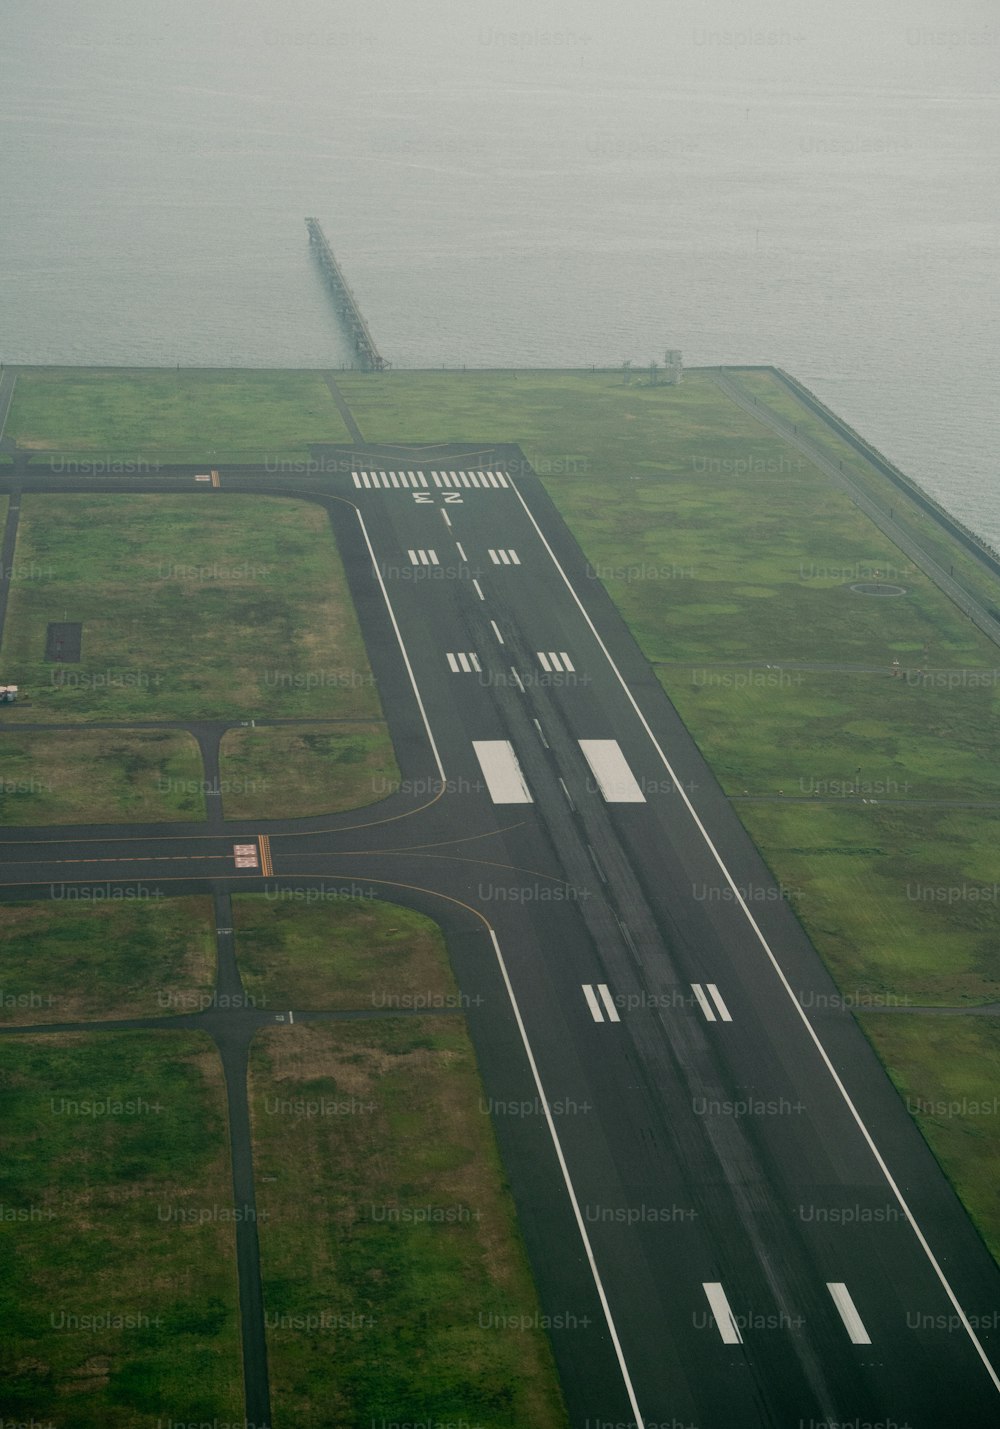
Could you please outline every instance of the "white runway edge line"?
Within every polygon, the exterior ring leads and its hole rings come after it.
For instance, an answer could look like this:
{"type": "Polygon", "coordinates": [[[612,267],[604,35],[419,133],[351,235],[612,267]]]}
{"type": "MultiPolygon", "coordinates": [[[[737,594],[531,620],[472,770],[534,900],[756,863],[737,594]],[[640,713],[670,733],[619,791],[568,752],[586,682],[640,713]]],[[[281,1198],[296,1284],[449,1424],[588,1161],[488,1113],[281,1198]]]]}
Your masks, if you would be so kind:
{"type": "Polygon", "coordinates": [[[495,804],[532,803],[533,799],[526,783],[514,750],[509,741],[499,740],[473,741],[473,746],[491,797],[495,804]]]}
{"type": "Polygon", "coordinates": [[[661,747],[613,658],[526,502],[516,482],[512,479],[510,485],[621,686],[636,715],[660,758],[690,815],[732,891],[734,899],[741,909],[842,1098],[947,1296],[996,1390],[1000,1393],[1000,1378],[915,1218],[898,1185],[821,1041],[795,994],[776,957],[675,772],[661,747]]]}
{"type": "Polygon", "coordinates": [[[704,1282],[703,1288],[723,1342],[727,1344],[742,1344],[742,1336],[721,1283],[717,1282],[704,1282]]]}
{"type": "Polygon", "coordinates": [[[529,1065],[551,1139],[613,1345],[629,1401],[638,1429],[646,1429],[644,1418],[640,1410],[610,1306],[556,1128],[551,1109],[531,1047],[495,929],[490,926],[490,935],[499,967],[529,1065]]]}
{"type": "Polygon", "coordinates": [[[853,1344],[871,1344],[871,1339],[844,1283],[828,1282],[827,1288],[842,1319],[853,1344]]]}
{"type": "MultiPolygon", "coordinates": [[[[617,1329],[556,1128],[551,1110],[495,929],[487,923],[491,941],[548,1129],[608,1329],[631,1408],[635,1417],[637,1429],[646,1429],[625,1359],[617,1329]]],[[[355,506],[356,513],[417,702],[442,785],[446,783],[445,773],[413,671],[361,511],[355,506]]]]}
{"type": "Polygon", "coordinates": [[[605,801],[609,803],[631,803],[646,802],[645,796],[630,769],[617,740],[611,739],[579,740],[578,742],[605,801]]]}

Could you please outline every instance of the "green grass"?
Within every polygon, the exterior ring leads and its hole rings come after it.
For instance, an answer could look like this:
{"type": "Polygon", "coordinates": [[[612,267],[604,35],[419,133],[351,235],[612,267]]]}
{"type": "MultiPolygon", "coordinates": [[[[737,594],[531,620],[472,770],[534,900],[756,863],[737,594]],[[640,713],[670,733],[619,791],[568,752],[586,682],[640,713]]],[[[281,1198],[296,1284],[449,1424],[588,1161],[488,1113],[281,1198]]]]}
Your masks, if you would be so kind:
{"type": "Polygon", "coordinates": [[[232,1207],[221,1069],[207,1038],[199,1034],[111,1034],[0,1039],[0,1203],[18,1217],[0,1220],[0,1373],[6,1414],[86,1429],[133,1429],[173,1420],[236,1420],[243,1415],[232,1220],[197,1220],[207,1209],[232,1207]],[[113,1107],[104,1114],[84,1114],[71,1109],[83,1102],[113,1107]],[[66,1316],[107,1317],[89,1329],[66,1316]],[[118,1326],[113,1317],[133,1317],[118,1326]]]}
{"type": "Polygon", "coordinates": [[[10,826],[144,822],[167,820],[191,820],[204,817],[202,759],[195,738],[179,730],[148,731],[95,729],[43,730],[0,724],[0,822],[10,826]]]}
{"type": "Polygon", "coordinates": [[[996,609],[998,599],[995,578],[906,493],[892,482],[810,410],[773,375],[763,371],[731,370],[730,374],[751,395],[797,426],[800,435],[807,436],[831,460],[842,463],[844,472],[873,498],[885,512],[892,511],[894,520],[918,541],[946,571],[950,571],[987,606],[996,609]]]}
{"type": "Polygon", "coordinates": [[[435,1008],[459,1005],[460,999],[450,970],[441,932],[435,923],[415,911],[378,900],[345,897],[324,891],[322,880],[310,881],[299,897],[254,894],[236,895],[232,901],[238,960],[245,988],[260,1005],[309,1009],[435,1008]]]}
{"type": "Polygon", "coordinates": [[[854,803],[777,802],[740,804],[740,814],[850,1004],[856,1000],[956,1006],[1000,1000],[1000,968],[996,956],[1000,919],[994,851],[1000,831],[1000,811],[873,806],[854,803]]]}
{"type": "Polygon", "coordinates": [[[347,810],[376,802],[398,787],[400,776],[387,726],[382,722],[334,727],[276,726],[229,730],[221,744],[220,775],[225,816],[230,819],[300,817],[347,810]]]}
{"type": "Polygon", "coordinates": [[[66,901],[77,889],[54,886],[55,901],[0,904],[0,1022],[15,1025],[126,1018],[196,1010],[211,996],[215,974],[215,938],[213,908],[209,897],[154,898],[112,901],[106,888],[95,884],[99,896],[85,901],[66,901]]]}
{"type": "Polygon", "coordinates": [[[936,1157],[956,1187],[996,1259],[1000,1261],[1000,1138],[997,1130],[1000,1078],[1000,1018],[983,1016],[958,1017],[899,1014],[866,1014],[860,1019],[936,1157]]]}
{"type": "Polygon", "coordinates": [[[381,711],[346,581],[325,513],[313,504],[278,498],[193,493],[189,495],[24,496],[15,563],[52,574],[12,586],[2,654],[7,679],[22,686],[25,702],[4,713],[4,722],[46,719],[181,719],[265,715],[379,718],[381,711]],[[81,662],[65,666],[61,684],[54,664],[44,661],[47,622],[66,618],[83,622],[81,662]]]}
{"type": "Polygon", "coordinates": [[[497,1317],[535,1320],[537,1301],[489,1120],[480,1113],[482,1087],[462,1019],[423,1018],[312,1025],[259,1033],[251,1052],[251,1086],[261,1219],[260,1234],[275,1429],[413,1421],[475,1424],[484,1429],[560,1429],[566,1422],[548,1340],[540,1329],[497,1329],[497,1317]],[[299,1115],[282,1107],[299,1099],[341,1107],[337,1114],[299,1115]]]}
{"type": "Polygon", "coordinates": [[[20,372],[6,428],[21,448],[69,453],[83,461],[156,462],[197,462],[205,470],[224,461],[266,462],[272,457],[306,453],[311,442],[349,442],[349,435],[320,373],[309,371],[107,369],[55,368],[20,372]]]}

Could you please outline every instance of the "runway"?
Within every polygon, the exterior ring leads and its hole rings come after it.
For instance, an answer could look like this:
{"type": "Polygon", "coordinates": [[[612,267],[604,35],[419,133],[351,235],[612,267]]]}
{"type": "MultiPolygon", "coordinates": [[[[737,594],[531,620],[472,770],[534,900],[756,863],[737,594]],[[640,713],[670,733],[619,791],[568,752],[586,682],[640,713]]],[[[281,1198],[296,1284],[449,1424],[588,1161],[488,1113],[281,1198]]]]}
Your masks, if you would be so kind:
{"type": "MultiPolygon", "coordinates": [[[[381,804],[336,817],[207,826],[4,831],[4,898],[65,896],[82,888],[158,887],[162,892],[356,887],[421,908],[444,927],[575,1429],[681,1429],[988,1426],[1000,1419],[998,1271],[783,896],[549,497],[516,448],[351,448],[324,450],[321,469],[282,481],[260,469],[222,470],[220,490],[194,489],[193,468],[99,486],[103,490],[192,490],[192,499],[224,500],[228,490],[304,496],[328,507],[402,770],[402,787],[381,804]]],[[[39,473],[24,478],[24,490],[82,488],[39,473]]]]}

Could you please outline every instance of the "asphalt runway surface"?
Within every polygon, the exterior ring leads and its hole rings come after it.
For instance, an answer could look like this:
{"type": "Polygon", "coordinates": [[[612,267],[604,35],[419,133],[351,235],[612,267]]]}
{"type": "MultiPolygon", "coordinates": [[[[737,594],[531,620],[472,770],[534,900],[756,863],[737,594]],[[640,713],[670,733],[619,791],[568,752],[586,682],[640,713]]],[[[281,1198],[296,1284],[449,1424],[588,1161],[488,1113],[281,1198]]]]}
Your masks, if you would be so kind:
{"type": "MultiPolygon", "coordinates": [[[[312,469],[282,477],[254,468],[223,469],[220,491],[194,487],[193,468],[85,485],[88,490],[183,490],[216,501],[232,490],[303,496],[328,508],[403,773],[401,788],[379,804],[336,817],[250,823],[3,831],[3,897],[62,897],[141,886],[164,891],[372,892],[426,911],[444,927],[531,1261],[574,1429],[708,1429],[991,1426],[1000,1423],[999,1272],[790,908],[582,553],[516,447],[318,449],[312,469]],[[235,867],[234,845],[253,845],[256,867],[235,867]]],[[[82,489],[77,478],[26,476],[25,490],[82,489]]]]}

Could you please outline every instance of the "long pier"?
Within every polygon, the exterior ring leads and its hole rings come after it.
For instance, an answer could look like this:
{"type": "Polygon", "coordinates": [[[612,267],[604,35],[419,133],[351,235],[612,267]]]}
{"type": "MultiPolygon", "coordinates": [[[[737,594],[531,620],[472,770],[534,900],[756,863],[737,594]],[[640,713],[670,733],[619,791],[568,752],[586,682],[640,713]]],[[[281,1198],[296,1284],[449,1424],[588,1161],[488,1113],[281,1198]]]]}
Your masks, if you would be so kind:
{"type": "Polygon", "coordinates": [[[363,315],[319,223],[315,218],[307,217],[305,221],[309,233],[310,243],[318,259],[340,315],[348,328],[352,344],[364,370],[381,372],[388,365],[379,353],[363,315]]]}

